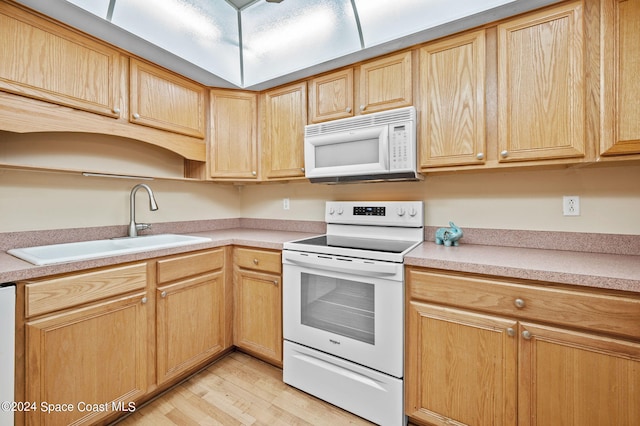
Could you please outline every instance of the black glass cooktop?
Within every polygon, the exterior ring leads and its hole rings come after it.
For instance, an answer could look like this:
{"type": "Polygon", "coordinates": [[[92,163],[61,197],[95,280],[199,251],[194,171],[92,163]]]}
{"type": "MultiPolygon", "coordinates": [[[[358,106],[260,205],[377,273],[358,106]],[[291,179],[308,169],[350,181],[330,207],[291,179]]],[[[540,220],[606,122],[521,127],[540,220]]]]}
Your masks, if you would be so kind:
{"type": "Polygon", "coordinates": [[[388,240],[382,239],[361,238],[329,235],[324,235],[303,240],[298,241],[295,243],[324,247],[335,247],[351,249],[355,249],[393,253],[401,253],[415,245],[415,241],[388,240]]]}

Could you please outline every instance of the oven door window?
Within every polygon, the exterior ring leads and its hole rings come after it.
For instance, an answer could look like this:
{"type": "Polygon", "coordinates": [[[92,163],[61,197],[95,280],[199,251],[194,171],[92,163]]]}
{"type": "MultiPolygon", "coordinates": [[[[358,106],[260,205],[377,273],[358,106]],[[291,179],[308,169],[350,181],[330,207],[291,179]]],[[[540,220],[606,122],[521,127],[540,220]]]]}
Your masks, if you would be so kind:
{"type": "Polygon", "coordinates": [[[373,345],[375,344],[375,288],[373,284],[306,273],[301,273],[301,323],[307,326],[344,336],[356,340],[373,345]]]}

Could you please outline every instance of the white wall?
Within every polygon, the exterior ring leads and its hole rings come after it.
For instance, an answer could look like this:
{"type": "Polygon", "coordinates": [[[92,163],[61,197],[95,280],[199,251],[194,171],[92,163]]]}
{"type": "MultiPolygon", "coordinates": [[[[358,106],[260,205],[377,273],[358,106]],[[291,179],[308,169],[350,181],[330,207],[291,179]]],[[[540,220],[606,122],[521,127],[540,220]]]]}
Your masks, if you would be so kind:
{"type": "Polygon", "coordinates": [[[453,220],[458,226],[477,228],[583,232],[627,234],[640,235],[640,166],[615,166],[536,171],[519,170],[427,176],[423,182],[368,184],[324,185],[303,183],[283,185],[246,186],[242,191],[242,217],[258,218],[324,220],[324,200],[425,200],[425,225],[442,226],[453,220]],[[562,195],[580,195],[581,213],[580,217],[565,217],[562,213],[562,195]],[[290,211],[283,210],[281,200],[286,197],[290,198],[290,211]]]}
{"type": "Polygon", "coordinates": [[[152,223],[240,217],[240,200],[237,189],[230,185],[217,185],[209,183],[163,180],[145,181],[122,179],[91,177],[76,175],[10,170],[0,170],[0,232],[4,232],[118,225],[126,225],[129,221],[129,198],[131,189],[138,183],[147,183],[153,190],[160,209],[151,213],[147,193],[140,189],[136,196],[136,221],[152,223]]]}
{"type": "MultiPolygon", "coordinates": [[[[325,200],[425,200],[427,226],[444,226],[451,220],[461,227],[607,233],[640,235],[640,165],[592,168],[575,168],[563,170],[485,172],[428,176],[423,182],[367,184],[329,185],[302,183],[248,185],[239,188],[226,184],[163,180],[147,182],[155,191],[160,210],[150,213],[146,193],[137,191],[137,221],[150,223],[243,217],[254,218],[324,221],[324,204],[325,200]],[[564,217],[562,213],[562,195],[577,195],[581,197],[581,217],[564,217]],[[290,199],[290,210],[282,210],[282,200],[285,196],[290,199]]],[[[118,179],[84,177],[76,175],[10,170],[0,170],[0,232],[117,225],[126,225],[129,219],[129,192],[138,181],[118,179]]]]}

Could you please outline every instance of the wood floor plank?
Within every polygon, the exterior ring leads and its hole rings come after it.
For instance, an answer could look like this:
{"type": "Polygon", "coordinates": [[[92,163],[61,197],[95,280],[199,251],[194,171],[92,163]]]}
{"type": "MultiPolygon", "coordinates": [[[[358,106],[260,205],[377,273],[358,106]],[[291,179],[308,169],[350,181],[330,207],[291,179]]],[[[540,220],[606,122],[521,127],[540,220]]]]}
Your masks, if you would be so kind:
{"type": "MultiPolygon", "coordinates": [[[[210,388],[201,398],[201,403],[209,405],[218,416],[226,416],[228,424],[253,424],[255,419],[247,410],[248,406],[255,400],[254,404],[262,402],[229,381],[222,381],[219,385],[210,388]]],[[[262,407],[267,410],[269,404],[265,402],[262,407]]],[[[191,383],[185,383],[184,386],[191,386],[191,383]]]]}
{"type": "Polygon", "coordinates": [[[119,422],[117,426],[242,426],[246,425],[259,426],[318,426],[353,425],[358,426],[371,425],[372,423],[316,398],[282,382],[282,370],[241,352],[233,352],[146,405],[138,408],[133,414],[119,422]]]}

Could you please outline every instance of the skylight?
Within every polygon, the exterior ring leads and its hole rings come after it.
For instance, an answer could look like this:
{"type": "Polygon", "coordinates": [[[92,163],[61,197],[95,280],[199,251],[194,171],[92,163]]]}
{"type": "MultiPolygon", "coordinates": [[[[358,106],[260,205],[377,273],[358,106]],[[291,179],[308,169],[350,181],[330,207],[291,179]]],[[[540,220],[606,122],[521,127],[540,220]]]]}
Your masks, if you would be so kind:
{"type": "Polygon", "coordinates": [[[259,2],[242,11],[242,24],[244,83],[249,86],[320,63],[360,50],[361,44],[353,8],[349,0],[314,0],[298,1],[286,0],[279,4],[259,2]]]}
{"type": "Polygon", "coordinates": [[[555,0],[285,0],[277,4],[261,0],[88,0],[17,0],[27,6],[118,46],[130,52],[210,86],[244,88],[260,90],[366,59],[559,1],[555,0]]]}
{"type": "MultiPolygon", "coordinates": [[[[111,19],[112,23],[178,56],[195,65],[237,84],[241,84],[240,54],[239,45],[238,14],[234,8],[224,1],[198,0],[165,0],[150,2],[146,0],[116,0],[111,19]]],[[[69,0],[74,3],[79,0],[69,0]]]]}

